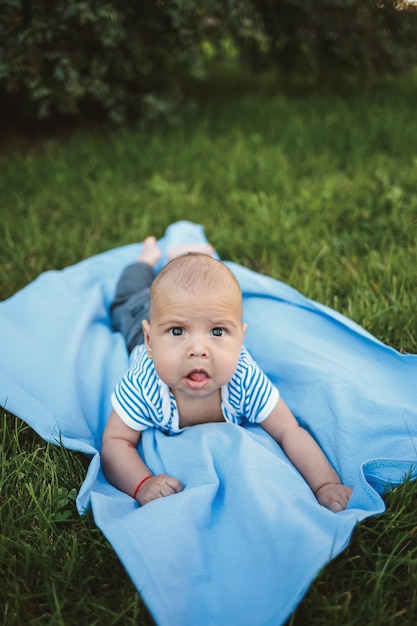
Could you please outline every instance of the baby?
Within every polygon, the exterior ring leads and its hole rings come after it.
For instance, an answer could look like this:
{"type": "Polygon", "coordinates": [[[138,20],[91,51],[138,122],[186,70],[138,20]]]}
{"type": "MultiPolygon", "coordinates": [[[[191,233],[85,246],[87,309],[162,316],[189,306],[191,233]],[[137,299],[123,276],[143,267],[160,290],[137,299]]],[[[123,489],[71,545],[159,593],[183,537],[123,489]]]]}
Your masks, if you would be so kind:
{"type": "Polygon", "coordinates": [[[173,251],[172,258],[155,277],[153,269],[161,255],[156,240],[150,237],[145,240],[139,262],[127,268],[119,283],[112,309],[115,328],[123,332],[129,348],[132,352],[129,369],[112,394],[112,411],[103,435],[102,458],[104,471],[109,481],[144,505],[155,499],[180,492],[184,487],[176,477],[163,474],[153,475],[136,450],[142,431],[155,426],[167,433],[179,433],[183,428],[210,422],[257,423],[279,443],[291,461],[304,477],[320,504],[335,512],[345,509],[352,490],[341,484],[340,479],[313,438],[301,427],[275,387],[252,359],[243,345],[246,327],[242,320],[242,296],[239,284],[231,271],[221,262],[213,258],[211,246],[197,246],[192,253],[189,247],[173,251]],[[138,318],[143,319],[140,329],[138,318]]]}

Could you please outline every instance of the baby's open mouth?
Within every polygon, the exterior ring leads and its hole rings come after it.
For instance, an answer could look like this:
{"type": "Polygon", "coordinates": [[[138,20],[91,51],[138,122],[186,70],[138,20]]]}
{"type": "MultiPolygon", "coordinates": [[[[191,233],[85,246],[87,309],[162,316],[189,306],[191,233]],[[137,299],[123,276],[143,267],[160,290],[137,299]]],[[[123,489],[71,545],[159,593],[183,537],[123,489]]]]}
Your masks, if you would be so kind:
{"type": "Polygon", "coordinates": [[[186,379],[188,386],[194,389],[199,389],[204,387],[209,381],[210,377],[208,373],[204,370],[200,369],[196,369],[191,371],[187,374],[186,379]]]}
{"type": "Polygon", "coordinates": [[[188,374],[188,378],[189,378],[194,381],[199,382],[200,382],[207,379],[208,378],[208,374],[203,370],[194,370],[188,374]]]}

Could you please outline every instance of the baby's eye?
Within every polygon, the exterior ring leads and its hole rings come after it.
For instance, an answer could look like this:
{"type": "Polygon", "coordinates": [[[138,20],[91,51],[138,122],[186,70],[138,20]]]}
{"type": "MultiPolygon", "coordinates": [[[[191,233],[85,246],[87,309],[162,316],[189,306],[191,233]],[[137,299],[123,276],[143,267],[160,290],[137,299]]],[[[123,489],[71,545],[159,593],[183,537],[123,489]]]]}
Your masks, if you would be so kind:
{"type": "Polygon", "coordinates": [[[184,329],[180,327],[174,327],[170,329],[169,329],[168,333],[174,336],[182,336],[184,333],[184,329]]]}
{"type": "Polygon", "coordinates": [[[211,334],[216,337],[220,337],[225,335],[226,334],[226,330],[223,328],[219,327],[216,327],[211,330],[211,334]]]}

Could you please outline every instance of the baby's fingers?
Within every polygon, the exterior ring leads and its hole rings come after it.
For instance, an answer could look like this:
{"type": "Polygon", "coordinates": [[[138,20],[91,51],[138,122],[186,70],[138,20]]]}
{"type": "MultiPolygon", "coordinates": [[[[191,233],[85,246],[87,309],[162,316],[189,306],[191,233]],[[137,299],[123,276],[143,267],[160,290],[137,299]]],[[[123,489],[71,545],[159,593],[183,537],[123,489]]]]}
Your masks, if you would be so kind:
{"type": "Polygon", "coordinates": [[[352,489],[343,485],[335,484],[329,484],[324,486],[318,493],[318,502],[333,512],[338,512],[343,510],[346,508],[352,492],[352,489]]]}
{"type": "Polygon", "coordinates": [[[344,505],[341,500],[341,499],[337,500],[332,500],[328,505],[328,507],[331,511],[336,513],[345,509],[347,505],[347,501],[344,505]]]}
{"type": "Polygon", "coordinates": [[[181,482],[177,479],[173,477],[168,477],[166,481],[166,484],[169,489],[171,489],[171,493],[178,493],[182,491],[183,490],[183,486],[181,482]]]}
{"type": "Polygon", "coordinates": [[[144,483],[138,494],[137,500],[142,506],[156,499],[174,494],[182,491],[183,487],[180,481],[174,477],[160,474],[152,477],[144,483]]]}

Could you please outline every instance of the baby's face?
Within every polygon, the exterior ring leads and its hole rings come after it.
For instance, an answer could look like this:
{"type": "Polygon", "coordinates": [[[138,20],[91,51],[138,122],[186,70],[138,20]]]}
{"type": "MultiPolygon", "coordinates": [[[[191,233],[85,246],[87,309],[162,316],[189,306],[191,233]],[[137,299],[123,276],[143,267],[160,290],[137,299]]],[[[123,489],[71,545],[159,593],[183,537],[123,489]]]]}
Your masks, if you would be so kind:
{"type": "Polygon", "coordinates": [[[241,322],[241,298],[229,288],[220,286],[215,294],[201,291],[192,292],[181,290],[160,298],[154,303],[151,323],[143,322],[145,343],[149,357],[153,359],[156,370],[159,376],[172,390],[176,398],[181,394],[195,398],[204,398],[216,391],[230,380],[237,366],[243,342],[246,325],[241,322]]]}

